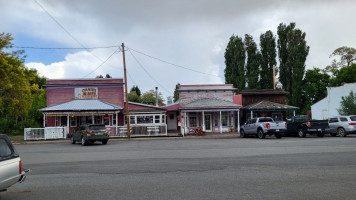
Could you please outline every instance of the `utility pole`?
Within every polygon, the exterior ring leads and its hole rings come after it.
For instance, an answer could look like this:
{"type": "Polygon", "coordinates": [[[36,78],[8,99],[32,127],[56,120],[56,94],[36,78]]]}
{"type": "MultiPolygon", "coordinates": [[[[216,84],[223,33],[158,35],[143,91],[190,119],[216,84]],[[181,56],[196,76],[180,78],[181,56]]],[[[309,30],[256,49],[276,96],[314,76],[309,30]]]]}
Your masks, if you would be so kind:
{"type": "Polygon", "coordinates": [[[128,97],[127,82],[126,69],[125,54],[124,43],[122,43],[123,60],[124,71],[125,87],[125,96],[126,102],[125,106],[126,112],[126,119],[127,129],[127,133],[128,139],[132,138],[130,136],[130,123],[129,110],[128,101],[128,97]]]}
{"type": "Polygon", "coordinates": [[[276,90],[276,86],[275,75],[275,65],[273,65],[273,89],[276,90]]]}

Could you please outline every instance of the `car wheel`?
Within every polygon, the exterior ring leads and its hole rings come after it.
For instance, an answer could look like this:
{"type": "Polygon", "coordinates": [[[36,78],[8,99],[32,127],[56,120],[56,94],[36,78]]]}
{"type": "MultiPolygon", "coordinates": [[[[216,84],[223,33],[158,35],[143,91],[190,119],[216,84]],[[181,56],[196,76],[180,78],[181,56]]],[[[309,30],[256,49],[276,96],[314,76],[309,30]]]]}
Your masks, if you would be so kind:
{"type": "Polygon", "coordinates": [[[71,136],[71,144],[75,144],[77,142],[75,141],[73,136],[71,136]]]}
{"type": "Polygon", "coordinates": [[[108,140],[102,140],[102,144],[104,145],[107,144],[108,140]]]}
{"type": "Polygon", "coordinates": [[[258,135],[257,133],[258,137],[258,138],[263,139],[266,137],[266,134],[262,132],[264,131],[260,130],[262,129],[258,130],[258,135]]]}
{"type": "Polygon", "coordinates": [[[317,136],[320,137],[324,137],[324,133],[317,133],[317,136]]]}
{"type": "Polygon", "coordinates": [[[275,136],[278,140],[279,139],[283,137],[282,136],[280,133],[276,133],[275,136]]]}
{"type": "Polygon", "coordinates": [[[245,138],[246,136],[244,130],[241,130],[240,133],[240,138],[245,138]]]}
{"type": "Polygon", "coordinates": [[[340,138],[341,137],[346,137],[346,134],[344,129],[343,128],[339,128],[338,127],[337,132],[340,138]]]}
{"type": "Polygon", "coordinates": [[[86,146],[87,144],[87,142],[83,136],[82,135],[81,142],[82,146],[86,146]]]}
{"type": "Polygon", "coordinates": [[[298,136],[303,138],[306,137],[306,134],[303,129],[298,129],[298,136]]]}

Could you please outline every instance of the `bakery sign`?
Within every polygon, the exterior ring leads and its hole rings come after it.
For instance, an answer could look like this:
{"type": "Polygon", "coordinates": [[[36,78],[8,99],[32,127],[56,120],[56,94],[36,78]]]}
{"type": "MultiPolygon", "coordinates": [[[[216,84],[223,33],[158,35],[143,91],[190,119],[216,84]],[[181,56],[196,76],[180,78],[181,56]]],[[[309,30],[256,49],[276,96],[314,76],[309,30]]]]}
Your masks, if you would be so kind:
{"type": "Polygon", "coordinates": [[[98,88],[75,88],[75,99],[98,99],[98,88]]]}

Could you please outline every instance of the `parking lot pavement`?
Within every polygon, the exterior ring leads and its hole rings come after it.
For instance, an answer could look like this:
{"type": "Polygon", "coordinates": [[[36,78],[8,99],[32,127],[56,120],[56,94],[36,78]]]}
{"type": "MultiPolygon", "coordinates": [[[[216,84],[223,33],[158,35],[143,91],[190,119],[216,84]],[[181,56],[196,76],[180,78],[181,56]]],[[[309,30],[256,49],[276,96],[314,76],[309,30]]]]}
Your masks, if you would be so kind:
{"type": "Polygon", "coordinates": [[[106,145],[96,144],[83,147],[79,144],[73,145],[68,142],[16,145],[25,166],[33,169],[24,183],[13,186],[8,191],[1,194],[1,199],[133,199],[285,199],[354,199],[356,183],[356,135],[344,138],[334,137],[316,138],[318,137],[298,138],[290,137],[279,139],[271,137],[264,140],[253,138],[207,138],[140,140],[112,140],[106,145]]]}

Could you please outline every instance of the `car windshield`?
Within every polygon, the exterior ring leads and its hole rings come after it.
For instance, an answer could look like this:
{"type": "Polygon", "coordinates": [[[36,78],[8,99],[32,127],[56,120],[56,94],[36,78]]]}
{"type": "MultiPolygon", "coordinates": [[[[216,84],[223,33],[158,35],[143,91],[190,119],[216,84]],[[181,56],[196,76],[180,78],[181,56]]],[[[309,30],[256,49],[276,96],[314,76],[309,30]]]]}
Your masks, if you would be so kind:
{"type": "Polygon", "coordinates": [[[91,130],[101,130],[106,129],[105,126],[106,125],[90,125],[89,128],[91,130]]]}
{"type": "Polygon", "coordinates": [[[262,118],[258,121],[261,122],[273,122],[273,119],[271,118],[262,118]]]}
{"type": "Polygon", "coordinates": [[[352,116],[350,117],[351,121],[356,121],[356,116],[352,116]]]}

